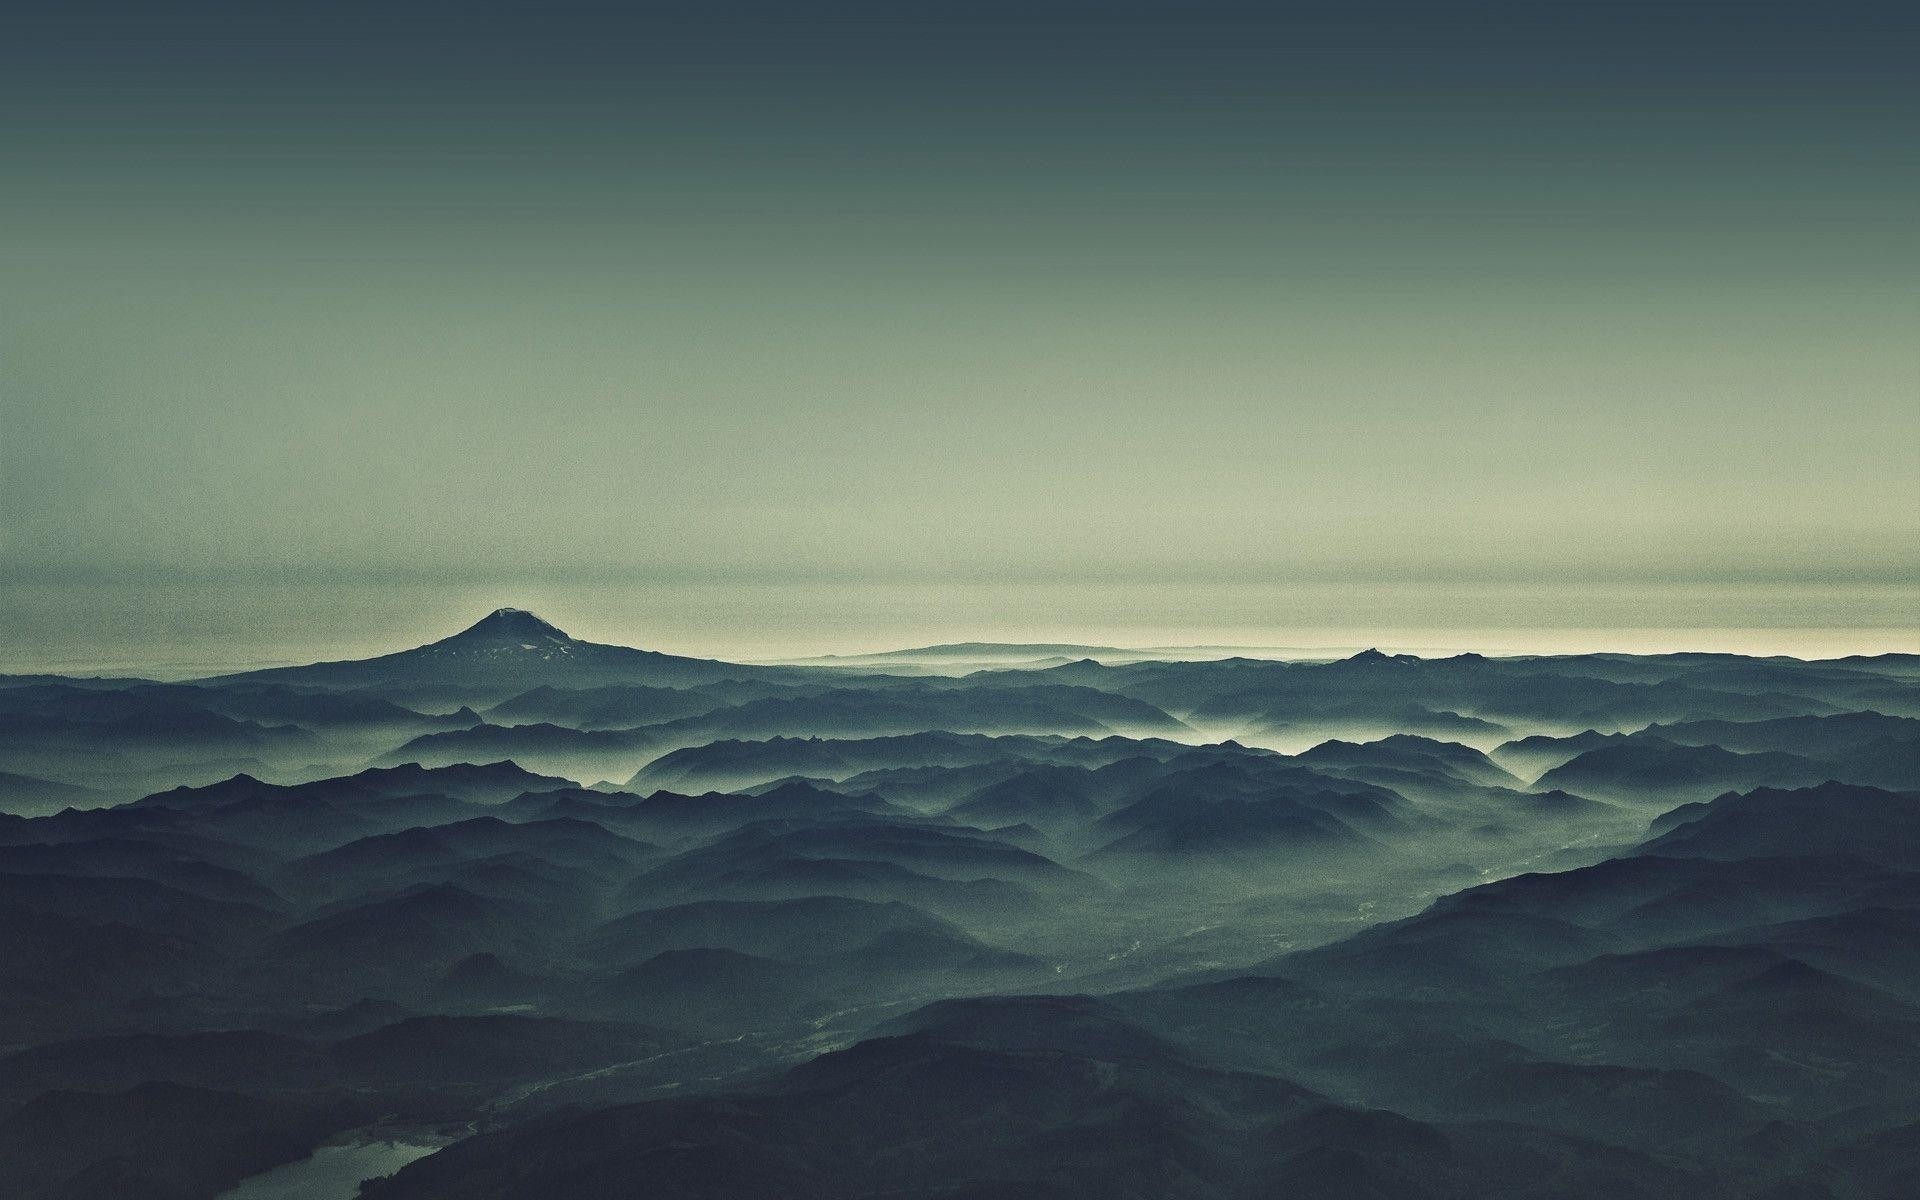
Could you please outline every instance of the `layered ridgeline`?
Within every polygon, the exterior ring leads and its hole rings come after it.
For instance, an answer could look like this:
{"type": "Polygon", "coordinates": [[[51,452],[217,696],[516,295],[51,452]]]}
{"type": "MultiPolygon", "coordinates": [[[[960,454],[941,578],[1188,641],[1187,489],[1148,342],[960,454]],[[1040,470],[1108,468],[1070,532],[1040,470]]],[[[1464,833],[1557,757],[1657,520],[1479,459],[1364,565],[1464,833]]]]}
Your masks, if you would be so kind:
{"type": "Polygon", "coordinates": [[[1371,652],[1326,662],[978,644],[787,666],[732,664],[580,642],[531,614],[504,608],[450,639],[376,658],[165,684],[134,679],[0,677],[0,1195],[205,1198],[325,1144],[395,1138],[431,1153],[369,1189],[375,1197],[852,1196],[1888,1197],[1913,1194],[1920,1157],[1920,661],[1902,656],[1817,662],[1715,655],[1420,658],[1371,652]]]}

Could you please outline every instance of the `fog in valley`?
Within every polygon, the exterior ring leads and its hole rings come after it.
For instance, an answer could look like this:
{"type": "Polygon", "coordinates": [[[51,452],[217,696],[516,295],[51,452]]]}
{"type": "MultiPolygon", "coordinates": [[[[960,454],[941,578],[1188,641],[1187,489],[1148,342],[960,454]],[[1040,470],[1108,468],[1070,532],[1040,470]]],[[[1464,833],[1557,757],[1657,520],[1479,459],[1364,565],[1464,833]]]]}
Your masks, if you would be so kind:
{"type": "Polygon", "coordinates": [[[1920,1111],[1920,858],[1920,662],[1899,654],[1808,661],[1723,654],[1280,658],[975,644],[798,663],[727,663],[578,640],[530,612],[502,608],[453,636],[383,656],[180,681],[17,675],[0,680],[0,890],[9,946],[0,969],[0,1182],[20,1197],[139,1195],[275,1200],[392,1197],[691,1195],[925,1194],[959,1185],[1006,1195],[1395,1195],[1885,1195],[1920,1164],[1905,1149],[1920,1111]]]}

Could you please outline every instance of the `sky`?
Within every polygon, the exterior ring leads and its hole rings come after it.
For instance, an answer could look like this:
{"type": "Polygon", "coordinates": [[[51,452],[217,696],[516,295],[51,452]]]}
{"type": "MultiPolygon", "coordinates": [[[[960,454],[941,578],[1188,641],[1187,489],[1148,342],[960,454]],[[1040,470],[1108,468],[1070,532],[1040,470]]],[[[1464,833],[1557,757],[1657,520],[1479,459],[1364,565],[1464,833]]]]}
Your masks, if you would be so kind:
{"type": "Polygon", "coordinates": [[[1865,3],[1219,3],[105,4],[80,1],[18,14],[0,48],[0,668],[281,661],[395,648],[517,603],[600,640],[746,657],[962,640],[1574,648],[1699,647],[1839,653],[1920,647],[1920,9],[1865,3]]]}

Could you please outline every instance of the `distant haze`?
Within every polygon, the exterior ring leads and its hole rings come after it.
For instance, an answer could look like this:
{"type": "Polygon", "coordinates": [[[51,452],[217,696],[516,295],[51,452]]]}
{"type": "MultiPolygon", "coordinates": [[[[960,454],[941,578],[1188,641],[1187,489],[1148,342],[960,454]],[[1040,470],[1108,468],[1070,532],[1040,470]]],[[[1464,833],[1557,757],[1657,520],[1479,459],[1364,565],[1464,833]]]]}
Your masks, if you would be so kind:
{"type": "Polygon", "coordinates": [[[570,9],[260,6],[77,3],[21,13],[0,51],[0,666],[304,659],[392,648],[441,634],[504,602],[536,607],[576,635],[698,653],[765,657],[969,639],[1519,649],[1714,647],[1818,654],[1920,648],[1920,244],[1912,6],[1758,4],[996,5],[739,5],[570,9]]]}
{"type": "Polygon", "coordinates": [[[1343,655],[1368,646],[1431,655],[1473,650],[1490,653],[1657,652],[1688,650],[1823,657],[1920,650],[1913,591],[1898,589],[1669,587],[1425,587],[1364,583],[1299,586],[1193,584],[1099,585],[925,583],[773,585],[722,583],[586,587],[517,581],[493,587],[315,586],[291,591],[196,587],[130,592],[19,589],[2,670],[99,670],[181,677],[245,667],[357,657],[405,648],[447,635],[503,603],[532,607],[578,638],[686,654],[746,660],[861,653],[958,641],[1059,642],[1142,648],[1229,647],[1286,658],[1343,655]],[[92,606],[85,621],[75,621],[76,603],[92,606]]]}

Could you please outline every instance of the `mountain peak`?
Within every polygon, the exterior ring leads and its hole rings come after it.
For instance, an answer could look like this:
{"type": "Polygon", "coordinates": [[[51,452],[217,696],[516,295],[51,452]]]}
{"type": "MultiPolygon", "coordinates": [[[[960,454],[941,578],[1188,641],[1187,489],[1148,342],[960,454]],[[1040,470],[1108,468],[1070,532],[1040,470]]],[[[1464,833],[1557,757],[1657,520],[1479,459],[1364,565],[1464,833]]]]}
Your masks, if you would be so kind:
{"type": "Polygon", "coordinates": [[[524,642],[567,642],[572,640],[565,632],[529,611],[510,607],[498,608],[456,636],[460,638],[485,637],[490,638],[515,639],[524,642]]]}
{"type": "Polygon", "coordinates": [[[1402,664],[1409,661],[1409,656],[1397,655],[1388,655],[1375,648],[1369,648],[1351,656],[1343,661],[1353,664],[1402,664]]]}

